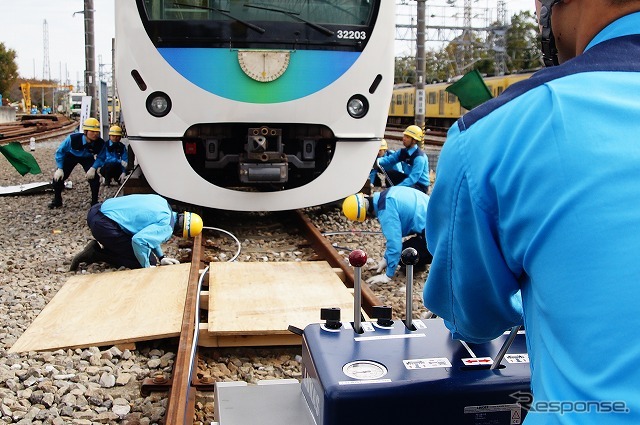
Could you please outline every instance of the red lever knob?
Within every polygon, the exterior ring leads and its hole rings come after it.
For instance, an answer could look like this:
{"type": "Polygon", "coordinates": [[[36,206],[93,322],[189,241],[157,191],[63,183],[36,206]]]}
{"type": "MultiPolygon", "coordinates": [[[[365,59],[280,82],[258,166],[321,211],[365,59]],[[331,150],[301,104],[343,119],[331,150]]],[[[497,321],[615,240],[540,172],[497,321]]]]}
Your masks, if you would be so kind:
{"type": "Polygon", "coordinates": [[[367,260],[367,256],[365,252],[362,250],[359,249],[352,251],[349,256],[349,262],[351,266],[356,267],[361,267],[365,265],[367,260]]]}

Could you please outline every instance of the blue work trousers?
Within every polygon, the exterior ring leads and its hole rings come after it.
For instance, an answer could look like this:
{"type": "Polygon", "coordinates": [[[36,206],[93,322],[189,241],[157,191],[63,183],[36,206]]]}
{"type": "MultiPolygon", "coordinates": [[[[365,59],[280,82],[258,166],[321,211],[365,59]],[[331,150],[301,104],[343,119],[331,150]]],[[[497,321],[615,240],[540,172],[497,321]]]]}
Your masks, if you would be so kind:
{"type": "MultiPolygon", "coordinates": [[[[110,257],[109,263],[114,266],[118,267],[122,266],[133,269],[142,267],[134,253],[132,243],[132,234],[121,228],[118,223],[104,215],[100,210],[101,203],[91,207],[87,216],[87,223],[94,237],[104,248],[104,253],[110,257]]],[[[156,265],[158,261],[152,252],[149,259],[151,265],[156,265]]]]}

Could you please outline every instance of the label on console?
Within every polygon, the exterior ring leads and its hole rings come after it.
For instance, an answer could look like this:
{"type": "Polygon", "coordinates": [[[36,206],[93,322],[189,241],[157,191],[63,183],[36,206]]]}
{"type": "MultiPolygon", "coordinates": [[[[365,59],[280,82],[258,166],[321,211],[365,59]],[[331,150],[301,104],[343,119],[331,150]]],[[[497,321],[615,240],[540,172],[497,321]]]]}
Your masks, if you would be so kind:
{"type": "Polygon", "coordinates": [[[497,423],[508,423],[511,425],[520,425],[522,422],[522,409],[520,404],[501,404],[499,405],[466,406],[464,409],[464,415],[474,415],[468,417],[472,420],[464,423],[467,423],[475,425],[491,425],[497,423]]]}
{"type": "Polygon", "coordinates": [[[403,360],[404,366],[409,370],[427,369],[434,368],[444,368],[453,367],[448,358],[425,358],[423,359],[419,359],[403,360]]]}
{"type": "Polygon", "coordinates": [[[515,363],[513,364],[522,363],[529,363],[529,357],[527,353],[524,353],[520,354],[505,354],[504,359],[509,363],[515,363]]]}
{"type": "Polygon", "coordinates": [[[475,357],[473,358],[463,358],[461,359],[464,365],[468,366],[490,365],[493,364],[493,359],[490,357],[475,357]]]}

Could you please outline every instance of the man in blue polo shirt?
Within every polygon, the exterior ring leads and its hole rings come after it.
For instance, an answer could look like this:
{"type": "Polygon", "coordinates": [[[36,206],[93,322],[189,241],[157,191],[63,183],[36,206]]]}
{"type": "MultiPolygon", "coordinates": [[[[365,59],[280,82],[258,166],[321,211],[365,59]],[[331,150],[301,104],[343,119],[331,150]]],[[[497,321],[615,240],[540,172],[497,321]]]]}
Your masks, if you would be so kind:
{"type": "Polygon", "coordinates": [[[490,340],[524,321],[530,357],[533,400],[524,424],[640,424],[640,315],[639,311],[640,191],[640,0],[543,0],[537,2],[545,62],[550,66],[465,115],[450,129],[440,157],[427,218],[427,244],[434,257],[424,291],[425,306],[444,319],[455,337],[474,343],[490,340]]]}

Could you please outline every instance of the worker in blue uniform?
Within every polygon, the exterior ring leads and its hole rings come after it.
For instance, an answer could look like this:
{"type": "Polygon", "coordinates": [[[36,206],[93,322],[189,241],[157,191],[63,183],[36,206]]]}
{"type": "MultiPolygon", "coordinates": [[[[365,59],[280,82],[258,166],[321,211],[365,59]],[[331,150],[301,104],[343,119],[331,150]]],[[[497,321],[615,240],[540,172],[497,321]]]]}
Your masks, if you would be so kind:
{"type": "Polygon", "coordinates": [[[640,203],[640,149],[638,143],[640,128],[640,0],[544,0],[537,2],[545,63],[551,66],[508,88],[502,95],[467,113],[450,129],[440,157],[427,219],[428,245],[434,257],[424,291],[425,306],[444,319],[455,337],[475,343],[494,339],[509,328],[524,323],[528,342],[533,400],[524,424],[640,424],[640,324],[639,301],[640,203]]]}
{"type": "MultiPolygon", "coordinates": [[[[381,165],[380,167],[376,161],[376,163],[370,172],[369,177],[370,186],[374,187],[382,187],[382,182],[378,174],[381,170],[381,165]]],[[[379,149],[377,158],[381,158],[392,155],[395,151],[388,148],[388,144],[386,140],[382,138],[380,149],[379,149]]],[[[395,170],[402,173],[402,168],[398,162],[394,164],[390,164],[382,168],[386,174],[387,173],[392,170],[395,170]]],[[[387,185],[390,186],[390,185],[387,181],[387,185]]]]}
{"type": "Polygon", "coordinates": [[[389,186],[393,185],[400,186],[412,187],[427,194],[430,185],[428,157],[420,148],[419,143],[421,143],[423,138],[423,130],[415,124],[407,127],[403,133],[403,148],[390,155],[377,159],[376,166],[381,166],[386,170],[397,164],[401,164],[402,171],[392,169],[386,172],[388,177],[391,181],[386,183],[389,186]]]}
{"type": "Polygon", "coordinates": [[[55,160],[57,168],[53,176],[52,184],[54,191],[54,199],[48,206],[50,209],[63,207],[62,192],[64,188],[64,182],[70,175],[76,165],[80,164],[86,173],[86,178],[89,184],[91,191],[91,205],[95,205],[98,201],[99,188],[100,184],[99,177],[95,171],[104,164],[105,155],[104,148],[105,144],[104,140],[100,137],[100,124],[98,120],[94,118],[87,118],[83,124],[83,133],[74,133],[65,138],[58,148],[55,153],[55,160]]]}
{"type": "Polygon", "coordinates": [[[393,277],[400,262],[402,250],[408,247],[413,247],[418,251],[419,261],[416,266],[421,267],[431,262],[431,255],[427,249],[425,236],[427,209],[429,202],[429,196],[420,191],[404,186],[394,186],[381,192],[376,192],[370,197],[360,193],[347,197],[343,202],[343,213],[348,219],[360,222],[364,221],[367,216],[378,218],[382,232],[386,240],[386,244],[384,256],[378,263],[375,270],[379,274],[368,279],[367,283],[372,284],[389,283],[393,277]],[[404,243],[403,238],[410,236],[404,243]]]}
{"type": "Polygon", "coordinates": [[[117,125],[112,125],[109,131],[109,139],[106,143],[105,150],[105,160],[103,165],[99,170],[103,184],[109,186],[112,180],[124,183],[126,176],[126,168],[128,164],[128,157],[127,148],[121,141],[123,133],[121,127],[117,125]]]}
{"type": "Polygon", "coordinates": [[[75,256],[70,267],[70,271],[76,271],[80,263],[106,262],[116,267],[145,268],[158,264],[163,265],[179,264],[178,260],[164,256],[161,246],[173,235],[185,237],[194,237],[201,233],[204,224],[200,216],[192,212],[175,213],[165,198],[154,194],[139,194],[107,199],[102,203],[94,205],[88,212],[87,221],[95,240],[91,241],[82,252],[75,256]]]}

